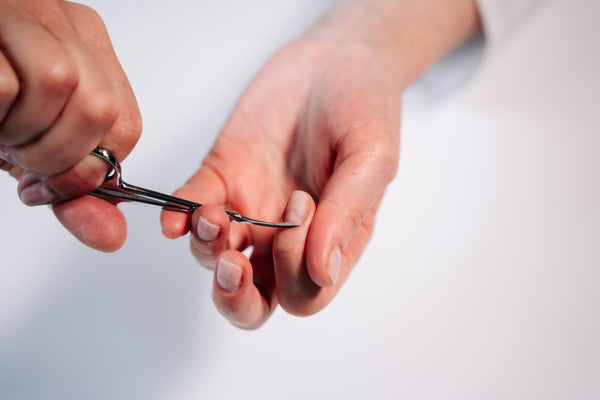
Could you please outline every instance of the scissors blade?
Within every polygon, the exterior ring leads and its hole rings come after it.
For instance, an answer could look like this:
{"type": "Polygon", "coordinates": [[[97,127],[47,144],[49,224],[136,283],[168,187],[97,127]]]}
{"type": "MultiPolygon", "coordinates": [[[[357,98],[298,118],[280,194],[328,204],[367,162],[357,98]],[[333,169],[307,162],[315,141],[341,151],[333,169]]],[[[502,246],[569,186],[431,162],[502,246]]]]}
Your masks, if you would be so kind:
{"type": "MultiPolygon", "coordinates": [[[[105,149],[97,148],[92,154],[103,159],[114,169],[109,173],[107,181],[102,185],[91,192],[93,196],[107,200],[116,200],[136,202],[158,206],[164,209],[191,214],[198,208],[202,206],[202,204],[126,183],[121,176],[121,166],[113,155],[105,149]]],[[[291,228],[299,226],[295,224],[267,222],[247,217],[235,211],[225,210],[227,214],[232,222],[243,223],[266,227],[279,228],[291,228]]]]}
{"type": "Polygon", "coordinates": [[[90,194],[98,198],[110,201],[115,200],[127,201],[153,205],[165,209],[193,214],[194,209],[162,201],[155,198],[141,195],[138,193],[133,193],[119,189],[101,186],[91,192],[90,194]]]}

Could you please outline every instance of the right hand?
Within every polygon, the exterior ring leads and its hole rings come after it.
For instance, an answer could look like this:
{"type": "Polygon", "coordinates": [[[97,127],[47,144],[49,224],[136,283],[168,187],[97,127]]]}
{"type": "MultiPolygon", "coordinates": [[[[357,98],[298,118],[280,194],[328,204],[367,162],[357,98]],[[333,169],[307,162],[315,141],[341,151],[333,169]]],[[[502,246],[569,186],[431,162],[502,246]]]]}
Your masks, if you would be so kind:
{"type": "Polygon", "coordinates": [[[83,196],[101,184],[107,172],[108,165],[89,153],[97,146],[107,148],[121,161],[130,153],[141,134],[141,117],[129,83],[116,57],[102,20],[93,9],[79,4],[56,0],[0,0],[0,167],[19,180],[18,193],[23,203],[30,206],[52,204],[56,216],[66,228],[85,244],[104,251],[117,250],[125,240],[126,230],[124,217],[113,204],[88,196],[83,196]]]}

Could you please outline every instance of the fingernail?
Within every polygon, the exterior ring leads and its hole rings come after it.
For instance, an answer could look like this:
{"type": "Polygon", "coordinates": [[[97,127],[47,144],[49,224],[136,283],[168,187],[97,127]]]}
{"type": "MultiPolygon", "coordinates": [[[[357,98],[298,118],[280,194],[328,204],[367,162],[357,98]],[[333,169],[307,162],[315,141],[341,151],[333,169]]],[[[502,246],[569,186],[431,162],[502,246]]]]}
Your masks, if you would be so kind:
{"type": "Polygon", "coordinates": [[[56,193],[49,189],[48,186],[41,182],[37,182],[28,186],[21,190],[20,194],[20,198],[22,202],[26,205],[31,206],[35,206],[49,204],[53,202],[58,197],[56,193]]]}
{"type": "Polygon", "coordinates": [[[204,217],[199,217],[197,225],[197,234],[200,239],[204,241],[211,241],[215,240],[218,236],[220,231],[220,227],[218,225],[212,224],[204,217]]]}
{"type": "Polygon", "coordinates": [[[242,273],[242,268],[235,264],[221,258],[218,262],[217,271],[217,282],[219,286],[223,289],[228,292],[234,292],[238,290],[241,285],[242,273]]]}
{"type": "Polygon", "coordinates": [[[291,224],[300,225],[303,221],[306,215],[307,210],[308,206],[308,202],[306,196],[303,192],[299,191],[294,191],[288,203],[286,210],[285,218],[285,222],[291,224]]]}
{"type": "Polygon", "coordinates": [[[341,250],[339,246],[335,246],[330,254],[329,261],[329,265],[327,270],[332,286],[336,283],[340,272],[341,260],[341,250]]]}

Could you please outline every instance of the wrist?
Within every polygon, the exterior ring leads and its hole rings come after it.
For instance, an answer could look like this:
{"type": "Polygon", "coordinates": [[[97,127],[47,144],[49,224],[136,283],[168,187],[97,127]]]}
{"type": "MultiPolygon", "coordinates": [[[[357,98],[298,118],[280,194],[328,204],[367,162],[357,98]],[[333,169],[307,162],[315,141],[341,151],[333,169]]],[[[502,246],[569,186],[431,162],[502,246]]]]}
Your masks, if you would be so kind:
{"type": "Polygon", "coordinates": [[[351,46],[355,48],[367,48],[386,64],[402,89],[418,79],[425,70],[445,54],[467,39],[480,28],[480,20],[474,0],[458,0],[450,2],[446,0],[341,0],[332,11],[311,27],[304,36],[326,42],[331,46],[351,46]]]}

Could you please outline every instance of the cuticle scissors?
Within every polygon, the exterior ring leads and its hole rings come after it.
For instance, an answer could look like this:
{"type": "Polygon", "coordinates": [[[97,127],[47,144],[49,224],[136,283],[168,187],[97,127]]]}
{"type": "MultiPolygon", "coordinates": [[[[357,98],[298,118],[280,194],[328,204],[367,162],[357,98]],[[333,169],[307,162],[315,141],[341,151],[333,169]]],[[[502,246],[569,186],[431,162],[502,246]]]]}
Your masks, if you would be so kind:
{"type": "MultiPolygon", "coordinates": [[[[160,207],[167,210],[176,211],[190,214],[203,205],[198,203],[129,184],[123,180],[121,167],[114,155],[104,148],[97,147],[91,154],[100,158],[108,163],[113,168],[109,172],[105,181],[102,185],[91,192],[90,194],[96,197],[107,200],[112,200],[116,199],[126,201],[136,202],[153,205],[160,207]]],[[[290,228],[297,227],[298,225],[283,223],[274,223],[262,221],[246,217],[234,211],[225,210],[231,221],[234,222],[251,224],[265,227],[282,228],[290,228]]]]}

